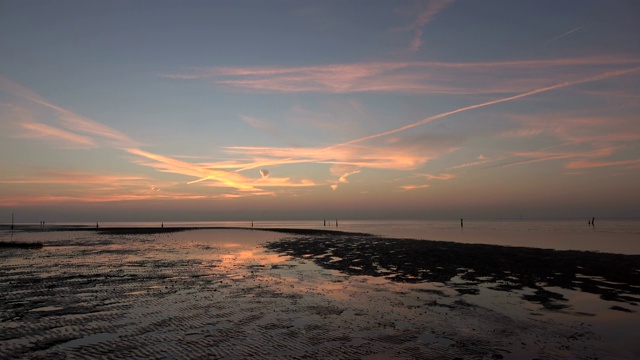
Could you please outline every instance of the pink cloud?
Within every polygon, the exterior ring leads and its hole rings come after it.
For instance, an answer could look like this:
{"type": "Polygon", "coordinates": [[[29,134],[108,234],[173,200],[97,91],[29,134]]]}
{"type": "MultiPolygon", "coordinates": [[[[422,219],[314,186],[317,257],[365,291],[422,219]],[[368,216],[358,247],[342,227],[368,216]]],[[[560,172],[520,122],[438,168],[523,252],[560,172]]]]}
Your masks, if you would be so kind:
{"type": "Polygon", "coordinates": [[[64,141],[64,145],[70,145],[69,142],[73,145],[85,147],[95,147],[95,142],[91,138],[53,127],[46,124],[40,123],[25,122],[18,124],[24,129],[28,131],[27,137],[45,137],[64,141]]]}
{"type": "Polygon", "coordinates": [[[624,70],[619,67],[640,64],[640,58],[607,56],[595,57],[467,63],[425,62],[375,62],[295,67],[212,67],[195,69],[189,74],[161,74],[160,76],[171,78],[182,77],[193,79],[207,79],[218,85],[228,88],[262,92],[318,92],[335,93],[368,92],[433,93],[442,94],[487,94],[525,92],[537,87],[544,87],[561,79],[572,82],[588,76],[596,69],[608,68],[612,71],[624,70]]]}
{"type": "Polygon", "coordinates": [[[64,130],[43,123],[37,124],[31,122],[20,125],[25,129],[34,131],[35,136],[40,136],[44,134],[48,137],[60,138],[80,144],[85,145],[95,145],[98,139],[103,140],[107,140],[116,145],[123,146],[138,146],[139,144],[124,133],[82,116],[70,110],[63,108],[48,101],[35,92],[1,75],[0,76],[0,90],[39,106],[52,110],[56,116],[61,126],[65,128],[64,130]],[[82,133],[82,136],[76,133],[82,133]]]}
{"type": "Polygon", "coordinates": [[[565,167],[569,169],[576,169],[595,168],[600,167],[623,166],[636,166],[640,165],[640,159],[633,159],[631,160],[609,161],[589,161],[587,160],[575,161],[568,163],[565,167]]]}
{"type": "Polygon", "coordinates": [[[335,145],[333,147],[343,146],[357,143],[386,136],[414,128],[421,125],[443,118],[459,113],[468,111],[493,105],[516,100],[542,93],[580,84],[598,81],[639,71],[640,67],[636,67],[603,73],[572,81],[568,81],[518,94],[513,96],[506,97],[477,104],[460,108],[447,112],[432,116],[410,124],[401,127],[376,134],[348,141],[341,144],[335,145]]]}
{"type": "Polygon", "coordinates": [[[423,43],[422,38],[425,26],[436,17],[436,15],[442,11],[454,1],[452,0],[438,0],[434,1],[429,1],[424,3],[424,7],[415,20],[408,28],[414,33],[409,48],[411,52],[417,52],[422,47],[423,43]]]}

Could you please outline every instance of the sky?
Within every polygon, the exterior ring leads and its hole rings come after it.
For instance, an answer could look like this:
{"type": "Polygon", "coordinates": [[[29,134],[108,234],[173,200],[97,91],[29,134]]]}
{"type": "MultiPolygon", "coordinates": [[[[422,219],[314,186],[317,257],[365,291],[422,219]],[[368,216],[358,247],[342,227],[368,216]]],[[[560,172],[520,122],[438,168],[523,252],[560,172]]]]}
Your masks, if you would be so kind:
{"type": "Polygon", "coordinates": [[[640,1],[569,0],[501,1],[449,0],[411,1],[67,1],[0,0],[0,223],[8,223],[13,212],[17,221],[171,221],[360,219],[492,219],[640,217],[640,1]]]}

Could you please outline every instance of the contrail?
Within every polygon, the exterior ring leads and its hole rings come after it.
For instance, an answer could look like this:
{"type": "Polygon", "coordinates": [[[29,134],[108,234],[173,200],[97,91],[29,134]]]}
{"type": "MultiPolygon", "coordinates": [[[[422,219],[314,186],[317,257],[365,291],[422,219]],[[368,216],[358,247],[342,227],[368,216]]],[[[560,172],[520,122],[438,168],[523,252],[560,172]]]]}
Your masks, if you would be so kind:
{"type": "Polygon", "coordinates": [[[549,44],[550,43],[556,40],[566,36],[584,27],[584,25],[573,29],[554,38],[542,44],[543,45],[549,44]]]}
{"type": "Polygon", "coordinates": [[[323,150],[331,149],[337,147],[349,145],[389,135],[413,128],[454,114],[492,105],[515,100],[537,94],[554,90],[579,84],[597,81],[630,73],[640,70],[640,66],[632,68],[608,72],[582,79],[573,81],[569,81],[508,97],[461,108],[451,111],[432,116],[410,124],[401,127],[376,134],[352,140],[343,143],[330,146],[323,150]]]}

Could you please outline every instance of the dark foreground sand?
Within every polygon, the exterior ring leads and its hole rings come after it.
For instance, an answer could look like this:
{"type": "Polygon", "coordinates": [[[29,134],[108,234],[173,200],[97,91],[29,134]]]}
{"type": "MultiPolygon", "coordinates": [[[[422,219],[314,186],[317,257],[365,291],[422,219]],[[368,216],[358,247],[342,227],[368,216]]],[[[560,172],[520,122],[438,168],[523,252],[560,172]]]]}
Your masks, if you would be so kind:
{"type": "Polygon", "coordinates": [[[378,238],[370,235],[306,230],[251,231],[227,229],[180,231],[184,229],[77,229],[73,231],[36,232],[2,233],[0,241],[43,242],[44,248],[0,248],[0,358],[282,358],[378,359],[585,358],[640,358],[640,345],[638,305],[640,298],[640,256],[632,256],[378,238]]]}

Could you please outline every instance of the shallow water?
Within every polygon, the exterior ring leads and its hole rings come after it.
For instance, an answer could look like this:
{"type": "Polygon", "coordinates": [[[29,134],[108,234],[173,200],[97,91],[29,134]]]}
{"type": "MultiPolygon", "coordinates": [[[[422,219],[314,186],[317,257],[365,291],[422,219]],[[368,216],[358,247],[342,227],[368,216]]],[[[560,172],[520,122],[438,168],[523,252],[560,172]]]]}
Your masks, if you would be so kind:
{"type": "MultiPolygon", "coordinates": [[[[320,221],[254,221],[253,226],[257,228],[280,228],[325,229],[353,232],[362,232],[396,238],[406,238],[515,246],[520,246],[566,250],[596,251],[623,254],[640,254],[640,220],[596,219],[595,226],[587,225],[587,219],[542,221],[486,221],[464,220],[464,227],[460,227],[460,219],[453,221],[431,220],[386,220],[364,221],[338,220],[337,228],[334,220],[324,222],[320,221]]],[[[164,227],[251,227],[253,222],[247,221],[219,222],[164,222],[164,227]]],[[[100,227],[158,227],[161,223],[155,222],[101,222],[100,227]]],[[[79,225],[94,227],[96,223],[84,223],[79,225]]],[[[68,225],[77,225],[79,224],[60,224],[52,223],[47,226],[68,225]]],[[[30,224],[20,224],[25,227],[30,224]]]]}

